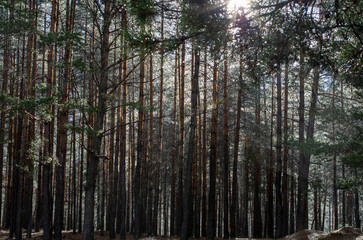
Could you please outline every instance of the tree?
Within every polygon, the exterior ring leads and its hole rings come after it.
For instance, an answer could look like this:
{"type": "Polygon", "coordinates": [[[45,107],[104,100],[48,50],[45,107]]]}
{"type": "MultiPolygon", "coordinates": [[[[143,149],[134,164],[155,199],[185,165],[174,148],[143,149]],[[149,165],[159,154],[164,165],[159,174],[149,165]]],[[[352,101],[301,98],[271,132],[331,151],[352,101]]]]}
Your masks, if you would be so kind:
{"type": "Polygon", "coordinates": [[[101,57],[100,80],[98,88],[98,95],[97,106],[98,110],[96,114],[94,133],[92,136],[92,146],[93,152],[90,157],[90,160],[87,167],[86,185],[85,192],[85,204],[86,206],[84,214],[84,230],[83,239],[87,239],[94,240],[94,217],[95,195],[96,181],[98,173],[98,165],[101,154],[101,143],[104,136],[98,132],[104,128],[104,122],[107,106],[107,92],[108,72],[109,50],[110,52],[109,43],[110,28],[112,16],[111,1],[104,1],[103,22],[101,40],[101,57]]]}
{"type": "Polygon", "coordinates": [[[210,175],[209,179],[210,183],[209,184],[208,207],[208,230],[207,235],[208,239],[214,239],[216,232],[216,205],[215,207],[216,199],[216,181],[217,147],[217,126],[218,118],[217,89],[218,67],[217,57],[215,55],[214,59],[213,72],[213,87],[212,91],[213,97],[213,103],[212,101],[213,106],[211,122],[211,131],[210,154],[210,162],[209,167],[210,165],[209,175],[210,175]]]}
{"type": "Polygon", "coordinates": [[[192,106],[192,112],[190,126],[190,132],[188,146],[188,152],[187,159],[185,164],[184,179],[183,204],[183,220],[181,230],[181,239],[188,239],[191,233],[190,224],[189,222],[191,218],[193,206],[192,201],[192,191],[191,187],[192,181],[192,176],[193,158],[195,139],[196,124],[197,106],[197,102],[199,90],[199,80],[198,82],[199,77],[200,59],[200,52],[197,47],[194,51],[194,62],[195,60],[194,71],[192,81],[192,100],[191,98],[192,106]]]}
{"type": "MultiPolygon", "coordinates": [[[[58,138],[57,147],[57,157],[59,160],[59,164],[56,168],[56,197],[55,206],[54,231],[54,235],[55,239],[61,239],[62,237],[61,232],[63,228],[64,200],[64,182],[65,168],[67,148],[67,136],[68,110],[66,106],[64,106],[59,112],[58,133],[57,140],[58,138]]],[[[65,54],[64,59],[65,68],[63,80],[61,84],[61,91],[62,95],[59,101],[59,105],[64,105],[68,102],[69,87],[71,80],[72,52],[72,47],[68,42],[65,47],[65,54]]],[[[66,26],[66,30],[68,34],[73,34],[76,3],[74,0],[72,1],[67,1],[66,26]]]]}

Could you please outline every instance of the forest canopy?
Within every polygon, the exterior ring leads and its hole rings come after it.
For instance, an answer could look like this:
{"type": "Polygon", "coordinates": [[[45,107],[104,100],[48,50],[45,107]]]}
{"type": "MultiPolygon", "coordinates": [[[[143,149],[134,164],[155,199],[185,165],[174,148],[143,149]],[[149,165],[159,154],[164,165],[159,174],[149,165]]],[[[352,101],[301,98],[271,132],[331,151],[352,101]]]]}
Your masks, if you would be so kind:
{"type": "Polygon", "coordinates": [[[0,196],[0,227],[10,239],[30,238],[40,232],[43,239],[62,239],[62,232],[70,230],[85,240],[97,239],[94,234],[113,238],[161,236],[182,238],[281,238],[306,229],[329,232],[348,225],[361,230],[363,167],[363,0],[81,0],[2,0],[0,4],[0,196]]]}

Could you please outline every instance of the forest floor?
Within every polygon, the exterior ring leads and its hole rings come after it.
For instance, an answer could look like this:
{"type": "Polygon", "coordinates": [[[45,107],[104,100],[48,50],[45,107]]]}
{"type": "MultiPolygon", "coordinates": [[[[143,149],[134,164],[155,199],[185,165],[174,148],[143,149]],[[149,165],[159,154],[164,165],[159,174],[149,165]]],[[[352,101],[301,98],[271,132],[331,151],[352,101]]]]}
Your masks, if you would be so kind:
{"type": "MultiPolygon", "coordinates": [[[[278,240],[363,240],[363,232],[359,229],[354,228],[350,227],[344,227],[340,229],[329,233],[313,230],[304,230],[280,239],[278,240]]],[[[63,231],[63,239],[68,240],[78,240],[82,239],[82,234],[80,233],[73,234],[73,231],[63,231]]],[[[177,238],[159,236],[157,237],[146,237],[141,239],[148,240],[177,240],[177,238]]],[[[95,240],[109,240],[108,232],[104,232],[104,236],[101,236],[100,232],[95,232],[95,240]]],[[[32,240],[41,240],[43,236],[43,232],[41,231],[36,233],[32,233],[32,240]]],[[[8,239],[9,231],[0,231],[0,240],[8,239]]],[[[128,235],[126,240],[133,240],[133,235],[128,235]]],[[[24,231],[23,238],[26,239],[26,231],[24,231]]],[[[236,240],[242,240],[248,238],[236,238],[236,240]]],[[[197,240],[206,240],[206,238],[200,238],[197,240]]],[[[262,240],[271,240],[273,239],[263,238],[262,240]]],[[[249,238],[249,240],[257,240],[255,239],[249,238]]],[[[217,238],[216,240],[222,240],[217,238]]],[[[190,240],[196,240],[195,238],[190,240]]]]}

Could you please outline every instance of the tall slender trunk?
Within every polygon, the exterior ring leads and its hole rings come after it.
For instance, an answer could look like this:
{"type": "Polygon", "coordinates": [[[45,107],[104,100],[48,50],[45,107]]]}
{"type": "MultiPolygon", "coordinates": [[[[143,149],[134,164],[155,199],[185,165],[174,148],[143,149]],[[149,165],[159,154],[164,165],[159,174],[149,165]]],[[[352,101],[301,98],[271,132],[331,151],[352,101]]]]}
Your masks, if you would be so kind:
{"type": "Polygon", "coordinates": [[[139,79],[140,83],[139,90],[139,104],[140,104],[138,124],[137,141],[137,152],[136,165],[134,179],[134,190],[135,212],[135,221],[134,238],[137,240],[140,238],[141,232],[141,210],[142,206],[141,191],[140,180],[141,182],[141,165],[144,159],[144,150],[145,146],[144,131],[144,111],[142,107],[144,106],[144,92],[145,70],[144,54],[142,51],[141,55],[141,59],[139,79]]]}
{"type": "Polygon", "coordinates": [[[242,60],[240,60],[239,73],[238,91],[237,102],[237,108],[236,123],[234,139],[233,161],[233,165],[232,188],[232,195],[230,212],[231,216],[230,226],[231,228],[231,232],[230,237],[233,238],[236,236],[236,224],[238,216],[238,176],[237,176],[239,144],[240,132],[241,105],[242,101],[242,89],[241,85],[243,80],[242,79],[242,60]]]}
{"type": "Polygon", "coordinates": [[[190,223],[192,216],[193,207],[192,196],[192,180],[193,156],[195,139],[197,110],[197,106],[199,87],[199,81],[198,83],[199,76],[200,56],[200,52],[197,47],[194,51],[194,71],[193,75],[192,80],[191,113],[190,132],[188,146],[188,153],[185,165],[184,178],[183,204],[183,220],[181,230],[181,239],[185,240],[189,238],[191,234],[190,223]]]}
{"type": "MultiPolygon", "coordinates": [[[[289,227],[288,228],[289,220],[289,214],[288,191],[288,174],[287,170],[288,166],[288,150],[289,152],[288,145],[288,67],[289,67],[288,63],[288,59],[287,58],[285,63],[284,70],[284,115],[283,138],[283,163],[282,170],[283,174],[282,179],[282,203],[283,207],[282,218],[282,235],[284,236],[288,235],[288,231],[289,227]]],[[[292,220],[291,217],[290,220],[292,220]]]]}
{"type": "Polygon", "coordinates": [[[216,57],[215,58],[213,68],[213,88],[212,92],[213,96],[213,104],[211,124],[211,133],[210,156],[210,169],[209,173],[210,175],[209,182],[208,209],[208,230],[207,235],[208,239],[214,239],[216,234],[216,185],[217,151],[217,134],[218,112],[217,97],[218,89],[217,91],[218,71],[218,65],[216,57]]]}
{"type": "MultiPolygon", "coordinates": [[[[101,60],[100,77],[98,89],[98,98],[96,118],[94,129],[96,133],[104,128],[104,122],[107,106],[107,91],[108,71],[109,45],[109,41],[111,18],[111,1],[104,1],[103,23],[101,39],[101,60]]],[[[96,181],[98,173],[99,156],[101,155],[101,146],[103,135],[101,134],[93,134],[92,139],[92,153],[87,168],[85,196],[85,206],[86,206],[84,214],[84,229],[83,240],[94,240],[94,217],[95,195],[96,181]]]]}
{"type": "Polygon", "coordinates": [[[261,174],[261,170],[260,147],[260,108],[261,110],[260,101],[260,80],[256,77],[256,85],[255,108],[255,121],[256,127],[255,134],[255,138],[256,144],[255,142],[254,159],[254,174],[253,197],[253,229],[252,233],[253,237],[258,238],[262,237],[262,232],[263,228],[262,228],[261,205],[260,196],[261,174]]]}
{"type": "Polygon", "coordinates": [[[223,236],[224,240],[229,238],[229,154],[229,130],[228,126],[229,122],[228,117],[229,106],[228,99],[228,61],[226,53],[224,61],[224,66],[223,89],[223,109],[224,119],[223,142],[223,209],[224,207],[223,216],[224,225],[223,227],[224,231],[223,236]]]}
{"type": "MultiPolygon", "coordinates": [[[[80,161],[79,182],[79,198],[78,219],[78,232],[81,233],[82,231],[82,213],[83,193],[83,177],[84,157],[84,153],[83,146],[80,155],[80,161]]],[[[86,95],[86,89],[87,85],[86,83],[87,75],[86,71],[84,71],[83,74],[83,96],[85,99],[86,95]]],[[[83,129],[85,125],[85,121],[86,115],[85,117],[85,112],[82,112],[82,127],[83,129]]],[[[82,144],[84,144],[84,140],[85,134],[82,130],[81,135],[81,140],[82,144]]],[[[89,31],[85,30],[85,42],[87,42],[88,38],[88,32],[89,31]]],[[[84,54],[84,59],[82,60],[86,61],[86,54],[84,54]]],[[[86,26],[88,23],[88,19],[86,16],[86,26]]]]}
{"type": "MultiPolygon", "coordinates": [[[[296,230],[300,231],[307,228],[307,206],[305,206],[308,188],[308,179],[306,179],[307,174],[306,173],[306,158],[303,152],[300,149],[299,153],[298,176],[298,190],[297,197],[298,201],[296,219],[296,230]]],[[[304,141],[305,123],[305,116],[304,118],[305,110],[305,98],[304,94],[305,94],[304,88],[305,62],[304,64],[305,58],[305,49],[301,44],[300,49],[300,58],[299,63],[300,67],[299,74],[299,131],[299,138],[298,140],[301,145],[304,141]]]]}
{"type": "MultiPolygon", "coordinates": [[[[123,62],[122,66],[123,82],[121,87],[122,101],[121,114],[122,112],[122,121],[120,141],[121,146],[120,147],[120,179],[118,179],[119,183],[119,191],[118,198],[120,210],[120,226],[119,224],[120,239],[126,239],[126,137],[127,131],[126,133],[127,111],[126,107],[127,97],[127,83],[126,79],[127,75],[127,48],[126,43],[125,36],[123,36],[123,62]]],[[[126,11],[124,8],[122,11],[122,27],[125,29],[127,26],[127,18],[126,11]]]]}
{"type": "MultiPolygon", "coordinates": [[[[3,94],[8,94],[9,78],[10,67],[11,49],[11,42],[9,33],[6,33],[4,37],[4,41],[3,43],[4,47],[2,73],[2,88],[1,90],[3,94]]],[[[0,118],[0,168],[3,169],[4,157],[4,148],[5,130],[5,126],[6,118],[5,111],[1,111],[0,118]]],[[[0,171],[0,186],[4,185],[3,184],[3,171],[0,171]]],[[[2,186],[0,189],[0,204],[2,201],[2,186]]],[[[1,216],[1,205],[0,207],[0,218],[1,216]]],[[[10,129],[10,125],[9,123],[9,127],[10,129]]]]}
{"type": "MultiPolygon", "coordinates": [[[[338,200],[337,179],[337,159],[336,152],[334,152],[333,155],[333,177],[332,175],[333,181],[333,201],[334,221],[334,230],[338,229],[339,222],[338,211],[339,211],[338,206],[338,200]]],[[[332,92],[332,115],[335,116],[335,96],[336,84],[335,79],[336,81],[337,74],[335,71],[333,74],[332,85],[333,85],[332,92]]],[[[335,119],[333,119],[332,122],[332,141],[334,145],[335,143],[336,134],[335,125],[335,119]]]]}
{"type": "Polygon", "coordinates": [[[273,149],[273,141],[274,131],[273,124],[274,126],[275,104],[274,80],[271,85],[272,92],[271,97],[271,106],[270,129],[270,143],[268,156],[266,156],[266,208],[265,233],[266,237],[273,238],[274,234],[274,209],[273,188],[273,181],[275,161],[274,160],[275,153],[273,149]]]}
{"type": "MultiPolygon", "coordinates": [[[[16,193],[16,199],[17,197],[16,204],[12,207],[16,207],[16,211],[15,222],[16,222],[15,229],[15,239],[18,240],[22,239],[22,221],[23,201],[24,179],[24,169],[25,165],[24,159],[25,155],[25,151],[21,151],[25,145],[26,133],[25,135],[26,129],[26,124],[24,124],[24,120],[23,113],[20,111],[18,119],[17,130],[16,147],[19,149],[16,154],[16,164],[14,167],[15,173],[15,177],[18,177],[17,184],[17,189],[14,189],[14,196],[16,193]]],[[[24,100],[24,94],[25,96],[24,87],[24,80],[22,77],[20,85],[20,100],[24,100]]]]}
{"type": "MultiPolygon", "coordinates": [[[[153,231],[153,235],[155,236],[157,235],[156,228],[156,224],[158,217],[158,213],[157,208],[159,200],[159,195],[160,175],[160,166],[163,162],[163,153],[162,155],[163,147],[163,98],[164,76],[164,43],[162,43],[161,51],[160,68],[160,79],[159,102],[158,124],[157,133],[157,148],[156,157],[157,171],[156,178],[154,184],[155,193],[154,196],[154,211],[152,219],[154,224],[153,231]]],[[[161,38],[163,41],[164,35],[164,10],[162,10],[161,17],[161,38]]],[[[150,68],[150,72],[153,70],[150,68]]],[[[164,203],[165,205],[165,198],[164,203]]],[[[166,219],[163,220],[166,221],[166,219]]]]}
{"type": "MultiPolygon", "coordinates": [[[[317,110],[318,90],[319,85],[320,71],[319,66],[315,66],[313,73],[313,79],[311,97],[309,112],[309,117],[307,129],[306,140],[308,142],[312,142],[314,139],[314,130],[315,118],[317,110]]],[[[310,159],[311,155],[303,153],[304,157],[303,162],[299,164],[299,177],[298,196],[300,191],[302,199],[300,201],[304,200],[303,207],[304,205],[304,211],[302,214],[305,214],[305,218],[303,227],[307,229],[307,222],[308,218],[307,214],[308,208],[307,204],[308,198],[307,200],[308,194],[308,183],[309,171],[310,159]]],[[[299,230],[299,225],[297,220],[297,230],[299,230]]],[[[299,216],[299,208],[298,206],[298,211],[297,216],[299,216]]],[[[301,208],[300,212],[301,213],[301,208]]]]}
{"type": "Polygon", "coordinates": [[[179,168],[177,201],[176,225],[176,235],[180,235],[181,228],[183,215],[183,185],[184,151],[184,141],[185,131],[184,120],[185,116],[184,109],[184,93],[185,85],[184,81],[185,77],[185,44],[182,44],[181,55],[181,60],[178,59],[179,63],[178,62],[179,70],[179,130],[179,168]]]}
{"type": "MultiPolygon", "coordinates": [[[[290,162],[290,170],[291,174],[290,179],[290,210],[289,217],[290,221],[289,230],[289,234],[293,234],[295,231],[295,185],[295,176],[294,178],[295,170],[295,163],[294,150],[292,147],[291,152],[291,157],[292,155],[290,162]]],[[[294,133],[294,121],[292,120],[291,123],[291,134],[293,137],[294,133]]],[[[291,119],[293,119],[294,119],[294,113],[292,113],[291,119]]]]}
{"type": "MultiPolygon", "coordinates": [[[[157,179],[157,174],[158,174],[156,169],[159,168],[159,165],[154,163],[154,149],[154,115],[153,111],[149,111],[149,118],[148,153],[148,159],[147,168],[151,170],[146,171],[149,172],[151,181],[148,181],[146,186],[147,190],[146,219],[146,227],[147,235],[152,235],[157,228],[157,221],[152,221],[158,218],[153,219],[154,210],[157,216],[157,209],[158,211],[157,205],[153,198],[153,187],[155,187],[155,196],[155,200],[159,198],[156,195],[158,191],[156,183],[157,179]],[[153,202],[155,205],[153,210],[153,202]]],[[[148,68],[149,74],[149,104],[152,108],[154,106],[153,71],[153,54],[150,54],[149,63],[149,70],[148,68]]]]}
{"type": "MultiPolygon", "coordinates": [[[[44,137],[45,141],[44,150],[44,156],[45,162],[43,168],[43,229],[44,233],[43,238],[45,240],[50,240],[51,236],[51,185],[50,181],[51,171],[51,162],[49,161],[52,157],[53,153],[53,140],[52,142],[53,135],[52,131],[54,122],[52,121],[46,121],[44,128],[44,137]]],[[[53,67],[54,63],[54,44],[52,44],[48,52],[48,69],[47,88],[50,89],[52,88],[54,79],[54,71],[53,67]]],[[[55,33],[56,29],[56,25],[58,17],[58,0],[53,0],[52,3],[51,21],[50,26],[50,32],[55,33]]],[[[53,94],[52,90],[47,91],[47,97],[51,97],[53,94]]]]}
{"type": "Polygon", "coordinates": [[[171,158],[172,170],[171,182],[170,205],[170,236],[173,236],[175,233],[175,211],[176,193],[175,195],[176,189],[176,168],[177,146],[176,136],[177,132],[177,123],[176,125],[177,117],[177,99],[178,77],[178,50],[176,50],[175,58],[174,75],[174,86],[173,107],[173,123],[172,144],[172,154],[171,158]]]}
{"type": "MultiPolygon", "coordinates": [[[[359,207],[359,192],[357,188],[354,192],[354,200],[355,204],[354,202],[355,208],[354,207],[355,218],[355,227],[359,229],[361,228],[361,223],[359,207]]],[[[357,177],[357,169],[355,169],[354,172],[355,177],[357,177]]]]}
{"type": "Polygon", "coordinates": [[[203,166],[203,184],[202,203],[202,237],[206,237],[207,235],[207,126],[206,122],[207,106],[207,48],[205,48],[204,53],[204,79],[203,100],[203,152],[202,156],[203,166]]]}
{"type": "Polygon", "coordinates": [[[249,184],[250,166],[249,166],[252,159],[252,147],[249,146],[250,143],[245,138],[244,145],[245,158],[244,163],[244,195],[242,203],[243,212],[242,213],[242,231],[241,233],[242,237],[249,237],[249,221],[248,217],[249,209],[249,184]]]}
{"type": "MultiPolygon", "coordinates": [[[[346,224],[346,192],[344,189],[342,192],[342,222],[343,228],[346,224]]],[[[342,81],[340,84],[341,89],[340,89],[341,107],[341,112],[343,115],[344,111],[344,89],[343,87],[344,85],[342,81]]],[[[345,166],[343,162],[342,163],[342,178],[345,178],[345,166]]],[[[342,125],[344,124],[342,123],[341,123],[342,125]]]]}
{"type": "Polygon", "coordinates": [[[282,231],[282,218],[284,209],[282,204],[281,185],[282,162],[282,156],[281,152],[282,148],[281,142],[282,138],[282,119],[281,88],[281,67],[278,63],[277,70],[277,122],[276,135],[277,139],[276,146],[276,174],[275,178],[276,196],[276,214],[275,225],[276,223],[275,237],[279,238],[283,236],[282,231]]]}
{"type": "MultiPolygon", "coordinates": [[[[114,179],[113,175],[114,171],[115,147],[115,134],[119,128],[119,121],[117,121],[117,127],[115,121],[116,115],[116,111],[119,111],[120,106],[115,107],[115,102],[111,102],[110,125],[111,130],[109,140],[109,144],[110,148],[109,152],[108,175],[108,192],[109,192],[108,196],[108,200],[106,218],[106,231],[109,231],[111,240],[115,237],[111,238],[110,224],[111,217],[113,213],[112,202],[114,197],[117,197],[117,192],[114,192],[114,179]]],[[[112,78],[113,84],[115,84],[116,80],[121,78],[121,62],[119,65],[119,70],[118,79],[116,76],[116,72],[117,68],[115,67],[113,71],[112,78]]],[[[116,99],[117,103],[120,103],[120,92],[116,90],[116,99]]],[[[117,59],[116,51],[114,51],[114,59],[117,59]]],[[[115,48],[117,48],[117,44],[115,42],[115,48]]],[[[118,143],[119,145],[119,138],[118,143]]],[[[114,225],[113,230],[114,232],[114,225]]]]}
{"type": "MultiPolygon", "coordinates": [[[[55,205],[54,228],[54,239],[59,240],[63,237],[62,236],[61,232],[63,228],[64,208],[64,186],[65,172],[67,153],[67,132],[68,130],[66,125],[68,122],[68,111],[67,107],[64,107],[59,110],[58,116],[59,115],[58,127],[57,146],[57,159],[59,160],[59,164],[56,165],[56,198],[55,205]]],[[[71,80],[71,71],[73,50],[71,45],[68,42],[65,47],[65,68],[63,80],[60,85],[61,90],[61,94],[59,102],[60,105],[64,105],[68,102],[69,94],[69,83],[71,80]]],[[[66,13],[66,31],[72,34],[74,25],[75,7],[76,1],[74,0],[71,1],[67,0],[66,5],[67,12],[66,13]]]]}
{"type": "MultiPolygon", "coordinates": [[[[17,156],[19,150],[18,137],[18,126],[19,118],[14,118],[14,125],[13,123],[14,130],[13,139],[14,141],[12,155],[12,167],[11,165],[12,170],[11,181],[10,198],[9,209],[7,210],[8,214],[10,231],[9,232],[9,238],[13,238],[16,228],[16,215],[18,182],[18,176],[19,174],[17,164],[17,156]]],[[[18,44],[16,52],[16,74],[20,74],[21,70],[20,47],[20,39],[18,39],[18,44]]],[[[17,86],[14,96],[19,96],[19,86],[17,86]]]]}

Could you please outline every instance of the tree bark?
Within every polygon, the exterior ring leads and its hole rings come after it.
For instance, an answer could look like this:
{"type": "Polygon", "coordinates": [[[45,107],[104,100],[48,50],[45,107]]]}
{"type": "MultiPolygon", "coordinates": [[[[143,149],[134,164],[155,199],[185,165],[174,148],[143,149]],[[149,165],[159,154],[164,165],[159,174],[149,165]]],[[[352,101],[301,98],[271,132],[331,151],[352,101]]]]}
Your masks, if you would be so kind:
{"type": "Polygon", "coordinates": [[[228,116],[229,107],[228,104],[228,67],[227,56],[225,55],[224,63],[223,92],[223,104],[224,120],[223,143],[223,206],[224,210],[223,217],[224,223],[223,230],[224,228],[223,238],[228,240],[229,236],[229,217],[230,219],[229,212],[229,154],[229,142],[228,123],[229,125],[228,116]]]}
{"type": "Polygon", "coordinates": [[[256,238],[262,237],[262,224],[261,209],[260,196],[261,174],[260,146],[260,108],[261,110],[260,101],[260,80],[256,77],[255,82],[256,80],[256,85],[255,108],[255,122],[256,126],[255,135],[255,139],[254,162],[254,174],[253,197],[253,223],[252,236],[256,238]]]}
{"type": "MultiPolygon", "coordinates": [[[[119,183],[119,187],[118,198],[120,210],[120,226],[119,224],[120,239],[122,240],[126,239],[126,137],[127,131],[126,133],[127,111],[126,107],[127,97],[127,80],[126,82],[127,74],[127,48],[126,43],[125,36],[123,36],[123,62],[122,66],[123,82],[121,87],[122,101],[121,114],[122,112],[122,121],[120,141],[121,146],[120,147],[120,179],[118,179],[119,183]]],[[[127,29],[127,16],[125,8],[122,12],[122,25],[123,29],[127,29]]]]}
{"type": "Polygon", "coordinates": [[[137,140],[137,153],[135,173],[134,180],[134,190],[135,212],[135,223],[134,236],[135,240],[139,240],[141,233],[141,207],[142,209],[141,189],[140,183],[141,179],[141,165],[144,159],[144,150],[145,146],[144,131],[144,112],[143,108],[144,104],[144,92],[145,70],[145,63],[143,59],[145,53],[141,52],[141,59],[139,79],[140,79],[139,94],[139,101],[140,107],[139,112],[137,140]]]}
{"type": "Polygon", "coordinates": [[[230,211],[231,217],[230,225],[231,231],[230,237],[233,238],[236,236],[236,224],[238,216],[238,176],[237,177],[238,163],[239,141],[240,135],[239,131],[240,131],[241,106],[242,98],[242,90],[241,85],[243,80],[242,79],[242,60],[240,60],[239,78],[238,85],[237,108],[236,123],[234,140],[233,161],[233,167],[232,172],[233,170],[232,183],[232,198],[230,211]]]}
{"type": "Polygon", "coordinates": [[[217,95],[218,91],[217,87],[218,75],[218,65],[216,56],[214,60],[213,71],[213,88],[212,92],[213,96],[213,100],[212,104],[213,104],[211,124],[211,132],[210,155],[210,169],[209,173],[210,177],[208,201],[208,230],[207,235],[208,239],[214,239],[216,234],[216,185],[217,151],[217,132],[218,114],[217,95]]]}
{"type": "Polygon", "coordinates": [[[192,196],[192,177],[193,157],[195,138],[196,124],[197,106],[199,87],[198,79],[199,79],[200,53],[199,49],[197,47],[194,51],[194,71],[192,79],[192,85],[191,110],[192,112],[190,126],[190,132],[188,146],[188,153],[185,165],[184,178],[183,204],[183,220],[181,230],[181,239],[185,240],[189,238],[191,234],[190,223],[192,216],[193,207],[192,196]]]}
{"type": "MultiPolygon", "coordinates": [[[[63,228],[64,208],[64,185],[65,173],[67,154],[67,134],[68,130],[66,125],[68,122],[68,110],[66,106],[65,106],[59,110],[58,114],[59,118],[57,142],[57,159],[59,160],[59,164],[56,165],[56,198],[55,205],[54,228],[54,239],[59,240],[63,237],[62,236],[61,232],[63,228]]],[[[68,102],[69,96],[68,90],[69,88],[69,83],[71,80],[71,71],[73,50],[71,45],[68,42],[65,47],[65,68],[63,80],[60,85],[61,89],[61,96],[59,102],[60,105],[64,105],[68,102]]],[[[74,20],[75,12],[75,8],[76,0],[67,0],[66,5],[67,3],[66,10],[67,8],[66,17],[66,32],[73,33],[74,20]]]]}
{"type": "MultiPolygon", "coordinates": [[[[284,75],[284,115],[283,138],[283,166],[282,173],[283,171],[282,182],[282,203],[283,207],[282,218],[282,236],[284,236],[288,235],[288,234],[289,226],[288,228],[289,220],[289,214],[288,191],[288,174],[287,170],[288,166],[288,150],[289,152],[288,143],[288,88],[288,71],[289,67],[288,63],[288,59],[287,58],[285,62],[284,75]]],[[[290,217],[290,221],[292,220],[290,217]]]]}
{"type": "MultiPolygon", "coordinates": [[[[51,240],[51,208],[51,194],[50,190],[51,186],[50,180],[51,172],[51,163],[53,146],[53,140],[52,142],[53,135],[52,131],[54,122],[52,121],[47,121],[44,127],[45,131],[44,132],[45,143],[44,148],[44,155],[45,161],[43,169],[43,229],[44,233],[43,238],[45,240],[51,240]]],[[[53,67],[54,63],[54,44],[51,44],[50,48],[48,52],[48,72],[47,85],[48,89],[52,89],[54,78],[54,71],[53,67]]],[[[50,33],[55,33],[58,16],[58,0],[53,0],[52,3],[51,21],[50,26],[50,33]]],[[[47,91],[47,97],[52,97],[52,90],[47,91]]]]}
{"type": "Polygon", "coordinates": [[[206,237],[207,235],[207,126],[206,122],[207,108],[207,58],[207,48],[205,48],[204,53],[204,80],[203,101],[203,152],[202,156],[203,162],[203,183],[202,204],[202,224],[201,228],[202,232],[202,237],[206,237]]]}
{"type": "MultiPolygon", "coordinates": [[[[103,23],[101,39],[101,59],[100,80],[98,88],[98,98],[96,118],[94,129],[95,133],[102,130],[104,126],[104,122],[107,106],[107,91],[108,71],[109,43],[109,39],[111,19],[111,1],[105,0],[104,2],[103,23]]],[[[94,217],[95,195],[96,181],[98,173],[98,166],[101,153],[101,146],[103,135],[101,134],[93,134],[92,139],[92,153],[87,168],[85,195],[85,206],[86,206],[84,214],[84,227],[83,240],[94,240],[94,217]]]]}
{"type": "Polygon", "coordinates": [[[183,215],[183,185],[184,151],[184,142],[185,128],[184,124],[185,112],[184,105],[185,85],[184,80],[185,76],[185,44],[182,44],[181,55],[181,64],[179,61],[178,66],[180,67],[179,74],[179,130],[179,168],[178,185],[177,202],[176,225],[176,235],[180,235],[181,228],[183,215]]]}
{"type": "Polygon", "coordinates": [[[276,174],[275,178],[276,196],[276,206],[275,225],[276,223],[275,237],[280,238],[283,236],[282,229],[282,223],[283,211],[284,211],[282,203],[281,186],[282,163],[282,156],[281,152],[282,148],[281,142],[282,136],[282,119],[281,88],[281,67],[278,63],[277,72],[277,122],[276,135],[277,139],[276,146],[276,174]]]}
{"type": "MultiPolygon", "coordinates": [[[[300,231],[304,229],[307,229],[308,225],[307,220],[307,206],[305,205],[306,201],[307,194],[308,188],[308,179],[306,179],[307,173],[307,169],[306,158],[303,152],[300,149],[299,153],[298,176],[298,190],[297,197],[298,201],[296,219],[296,230],[300,231]]],[[[300,144],[303,144],[304,140],[305,124],[305,116],[304,118],[305,110],[304,112],[305,106],[304,85],[305,65],[304,60],[305,62],[305,49],[301,44],[300,49],[300,58],[299,63],[300,67],[299,74],[299,140],[298,138],[300,144]]]]}
{"type": "Polygon", "coordinates": [[[178,77],[178,50],[176,50],[175,58],[174,75],[174,86],[173,107],[173,123],[172,144],[172,154],[171,158],[172,170],[171,182],[170,205],[170,236],[174,236],[175,232],[175,215],[176,189],[176,168],[177,146],[176,136],[177,132],[177,123],[176,125],[177,117],[177,99],[178,77]]]}

